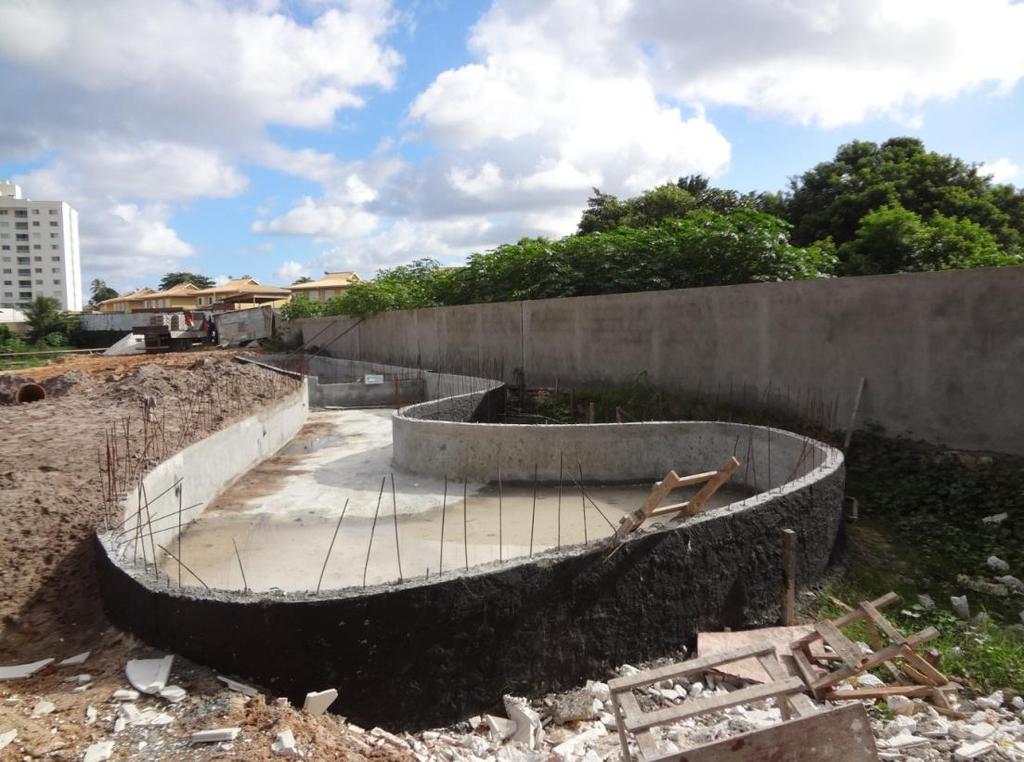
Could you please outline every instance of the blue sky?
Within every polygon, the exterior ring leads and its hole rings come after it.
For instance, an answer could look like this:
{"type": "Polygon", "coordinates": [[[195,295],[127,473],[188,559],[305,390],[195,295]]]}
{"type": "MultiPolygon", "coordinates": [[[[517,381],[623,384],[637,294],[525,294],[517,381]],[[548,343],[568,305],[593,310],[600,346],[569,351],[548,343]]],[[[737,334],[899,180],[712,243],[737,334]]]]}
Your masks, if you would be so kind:
{"type": "Polygon", "coordinates": [[[0,102],[19,106],[0,122],[0,178],[14,177],[29,197],[66,199],[80,210],[84,277],[101,277],[118,290],[154,283],[167,270],[193,270],[218,278],[246,273],[272,284],[331,269],[371,275],[379,268],[426,256],[448,262],[524,235],[558,236],[571,232],[592,186],[625,196],[685,174],[704,172],[722,187],[774,191],[849,140],[918,135],[930,148],[982,164],[1000,181],[1024,184],[1020,123],[1024,123],[1024,6],[1003,0],[793,0],[783,5],[765,0],[519,0],[515,2],[259,0],[219,3],[214,0],[112,0],[99,6],[66,0],[0,0],[0,102]]]}

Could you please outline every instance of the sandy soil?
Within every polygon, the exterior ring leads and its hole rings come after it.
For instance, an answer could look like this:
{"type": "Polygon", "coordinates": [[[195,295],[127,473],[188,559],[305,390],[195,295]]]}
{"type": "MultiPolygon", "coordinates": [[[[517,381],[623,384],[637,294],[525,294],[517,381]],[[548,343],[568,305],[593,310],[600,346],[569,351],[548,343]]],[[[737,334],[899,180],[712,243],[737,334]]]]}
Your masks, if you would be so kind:
{"type": "Polygon", "coordinates": [[[104,624],[95,581],[91,535],[104,519],[103,499],[109,483],[104,473],[107,441],[113,439],[118,450],[115,472],[122,480],[117,489],[123,492],[132,474],[295,388],[295,380],[257,367],[233,362],[229,354],[219,352],[170,355],[157,358],[75,358],[73,369],[54,375],[53,366],[22,373],[43,383],[49,397],[33,404],[0,405],[0,496],[0,578],[0,659],[28,661],[52,655],[55,646],[84,650],[104,624]],[[148,403],[151,409],[144,433],[143,405],[148,403]]]}

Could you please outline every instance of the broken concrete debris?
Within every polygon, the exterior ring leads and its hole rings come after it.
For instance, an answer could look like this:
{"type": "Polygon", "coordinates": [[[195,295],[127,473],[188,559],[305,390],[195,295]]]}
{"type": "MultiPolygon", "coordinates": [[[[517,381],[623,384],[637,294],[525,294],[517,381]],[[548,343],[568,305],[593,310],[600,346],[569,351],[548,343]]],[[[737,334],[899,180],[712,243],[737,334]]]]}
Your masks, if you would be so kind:
{"type": "Polygon", "coordinates": [[[161,658],[151,659],[136,659],[128,661],[126,668],[126,675],[129,682],[136,690],[148,694],[157,694],[165,687],[170,674],[174,659],[173,655],[167,655],[161,658]]]}
{"type": "Polygon", "coordinates": [[[2,750],[14,741],[17,737],[17,729],[12,729],[0,734],[0,750],[2,750]]]}
{"type": "Polygon", "coordinates": [[[34,718],[42,717],[55,711],[55,704],[46,700],[39,700],[32,709],[31,716],[34,718]]]}
{"type": "Polygon", "coordinates": [[[103,741],[89,746],[86,751],[82,762],[105,762],[111,758],[114,750],[114,741],[103,741]]]}
{"type": "Polygon", "coordinates": [[[0,681],[23,679],[29,678],[53,662],[54,658],[49,658],[26,664],[0,667],[0,681]]]}
{"type": "Polygon", "coordinates": [[[336,689],[329,689],[319,692],[308,692],[304,701],[303,709],[308,713],[315,716],[324,714],[333,702],[337,699],[338,693],[336,689]]]}
{"type": "Polygon", "coordinates": [[[258,696],[258,691],[252,687],[222,675],[218,675],[217,679],[226,685],[231,690],[252,697],[258,696]]]}
{"type": "Polygon", "coordinates": [[[271,747],[272,752],[277,756],[290,757],[302,757],[302,753],[298,750],[293,733],[290,729],[285,729],[278,733],[271,747]]]}
{"type": "Polygon", "coordinates": [[[171,703],[177,703],[184,700],[186,698],[187,694],[185,690],[179,686],[174,685],[163,688],[159,693],[159,696],[171,703]]]}
{"type": "Polygon", "coordinates": [[[962,620],[970,620],[970,610],[967,597],[966,595],[962,596],[950,596],[950,604],[955,614],[962,620]]]}
{"type": "Polygon", "coordinates": [[[57,663],[56,667],[64,667],[77,666],[83,664],[88,659],[91,654],[90,650],[83,652],[67,658],[57,663]]]}
{"type": "Polygon", "coordinates": [[[119,701],[128,701],[126,702],[136,701],[140,696],[139,692],[131,689],[117,689],[112,695],[112,700],[119,701]]]}
{"type": "Polygon", "coordinates": [[[512,740],[523,745],[530,750],[536,750],[541,748],[544,740],[544,732],[540,716],[537,712],[530,707],[526,699],[507,695],[503,699],[507,716],[515,723],[516,727],[512,735],[512,740]]]}
{"type": "Polygon", "coordinates": [[[202,743],[207,743],[230,742],[235,740],[241,730],[239,727],[227,727],[205,730],[192,733],[190,739],[193,744],[202,743]]]}
{"type": "Polygon", "coordinates": [[[990,555],[986,561],[988,568],[995,572],[1002,573],[1008,573],[1010,568],[1007,562],[994,555],[990,555]]]}

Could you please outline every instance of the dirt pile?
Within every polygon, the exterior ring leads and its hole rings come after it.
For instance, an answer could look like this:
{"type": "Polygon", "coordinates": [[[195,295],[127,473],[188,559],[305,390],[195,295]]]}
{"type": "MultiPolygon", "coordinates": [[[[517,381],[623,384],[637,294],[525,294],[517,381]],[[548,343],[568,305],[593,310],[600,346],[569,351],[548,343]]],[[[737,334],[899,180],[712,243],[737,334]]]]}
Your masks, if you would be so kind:
{"type": "Polygon", "coordinates": [[[17,403],[16,395],[19,389],[26,384],[34,383],[33,379],[21,375],[11,374],[0,374],[0,405],[11,405],[17,403]]]}
{"type": "MultiPolygon", "coordinates": [[[[231,357],[221,354],[191,371],[195,356],[177,365],[140,363],[67,371],[42,379],[50,393],[45,400],[30,404],[0,406],[0,429],[5,435],[0,455],[0,576],[1,658],[7,662],[48,656],[54,645],[87,641],[104,623],[94,576],[92,533],[103,521],[105,443],[116,434],[120,470],[137,474],[181,448],[295,390],[297,381],[252,365],[233,362],[231,357]]],[[[0,389],[13,387],[12,376],[0,375],[0,389]]]]}

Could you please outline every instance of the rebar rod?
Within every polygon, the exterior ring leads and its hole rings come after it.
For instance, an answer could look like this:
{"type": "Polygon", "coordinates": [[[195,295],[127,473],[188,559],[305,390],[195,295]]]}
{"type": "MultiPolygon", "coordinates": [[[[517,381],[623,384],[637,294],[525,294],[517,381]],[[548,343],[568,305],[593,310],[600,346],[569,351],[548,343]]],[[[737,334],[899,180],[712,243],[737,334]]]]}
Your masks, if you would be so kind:
{"type": "Polygon", "coordinates": [[[464,480],[464,501],[463,506],[464,528],[464,533],[463,537],[464,541],[464,557],[465,567],[468,572],[469,567],[468,556],[468,480],[464,480]]]}
{"type": "Polygon", "coordinates": [[[382,481],[379,494],[372,525],[364,567],[362,582],[363,587],[365,587],[368,567],[376,525],[385,485],[386,481],[386,477],[382,477],[382,481]]]}
{"type": "Polygon", "coordinates": [[[444,538],[444,534],[446,511],[447,488],[448,484],[447,476],[445,473],[444,477],[444,481],[442,507],[442,514],[441,533],[440,544],[439,567],[438,576],[440,577],[443,572],[443,560],[444,538]]]}
{"type": "Polygon", "coordinates": [[[502,517],[503,511],[503,499],[502,486],[501,469],[499,465],[497,472],[498,480],[498,500],[499,530],[498,534],[499,542],[499,563],[503,561],[502,547],[503,529],[503,521],[502,517]]]}
{"type": "Polygon", "coordinates": [[[534,537],[534,531],[536,514],[537,492],[538,466],[535,464],[533,487],[532,516],[531,519],[531,527],[529,549],[529,557],[532,557],[534,537]]]}
{"type": "Polygon", "coordinates": [[[162,545],[158,545],[159,548],[176,560],[197,580],[208,590],[211,588],[190,568],[170,551],[162,545]]]}
{"type": "Polygon", "coordinates": [[[563,480],[563,465],[564,457],[562,452],[560,452],[559,477],[557,507],[557,532],[556,536],[557,546],[559,549],[561,546],[561,511],[563,480]]]}
{"type": "Polygon", "coordinates": [[[234,537],[232,537],[232,542],[240,570],[243,581],[243,592],[247,594],[248,588],[247,581],[239,551],[234,537]]]}
{"type": "Polygon", "coordinates": [[[391,476],[391,487],[393,502],[393,513],[396,548],[397,562],[399,574],[399,582],[404,578],[402,571],[399,537],[397,509],[397,500],[394,475],[392,471],[391,476]]]}
{"type": "Polygon", "coordinates": [[[344,506],[335,528],[321,571],[315,593],[319,594],[325,571],[343,519],[350,499],[346,499],[344,506]]]}
{"type": "Polygon", "coordinates": [[[584,492],[582,468],[579,459],[578,462],[579,484],[580,489],[582,513],[584,540],[584,545],[588,544],[587,518],[586,515],[586,497],[584,492]]]}

